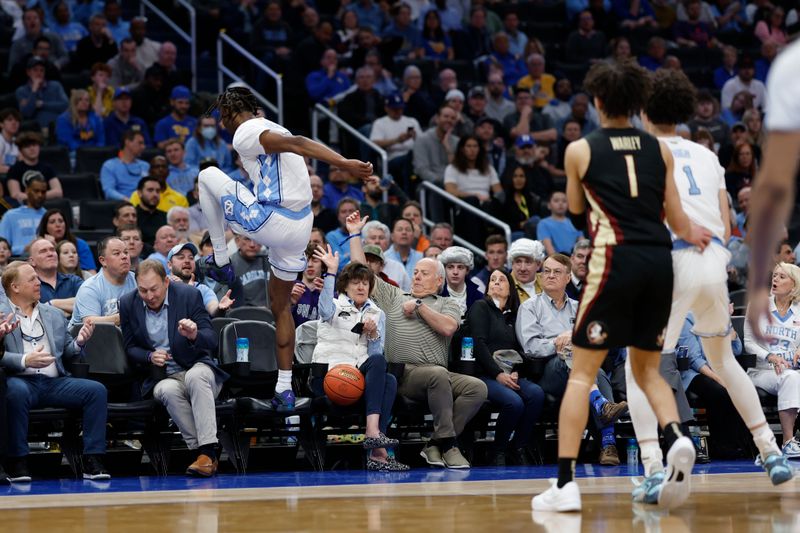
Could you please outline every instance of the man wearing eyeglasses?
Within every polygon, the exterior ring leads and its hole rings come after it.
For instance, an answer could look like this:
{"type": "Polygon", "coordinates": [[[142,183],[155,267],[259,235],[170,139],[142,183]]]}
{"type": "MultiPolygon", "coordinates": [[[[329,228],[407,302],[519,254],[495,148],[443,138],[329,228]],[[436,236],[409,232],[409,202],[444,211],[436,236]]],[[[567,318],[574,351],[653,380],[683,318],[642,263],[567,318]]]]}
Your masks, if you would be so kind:
{"type": "MultiPolygon", "coordinates": [[[[553,254],[544,261],[542,272],[542,292],[534,295],[520,306],[517,316],[516,327],[517,337],[527,357],[548,359],[542,376],[538,383],[547,394],[559,398],[563,397],[572,364],[572,329],[579,302],[566,296],[566,288],[571,278],[571,259],[563,254],[553,254]]],[[[627,402],[613,403],[606,398],[613,398],[613,390],[607,376],[601,370],[589,396],[596,427],[601,431],[602,447],[599,459],[600,464],[614,466],[620,464],[615,443],[614,421],[626,410],[627,402]]]]}
{"type": "Polygon", "coordinates": [[[27,467],[28,445],[27,441],[29,410],[42,407],[82,408],[84,462],[84,479],[103,480],[111,479],[100,461],[105,453],[105,431],[107,415],[107,390],[98,382],[70,377],[64,366],[63,359],[77,357],[94,331],[94,322],[86,321],[74,339],[68,332],[66,320],[61,311],[51,306],[39,304],[41,283],[33,267],[27,263],[16,261],[6,267],[2,276],[2,284],[9,300],[11,309],[19,323],[19,327],[4,337],[5,354],[0,363],[10,375],[7,381],[7,398],[9,441],[8,452],[9,480],[13,482],[31,482],[27,467]]]}

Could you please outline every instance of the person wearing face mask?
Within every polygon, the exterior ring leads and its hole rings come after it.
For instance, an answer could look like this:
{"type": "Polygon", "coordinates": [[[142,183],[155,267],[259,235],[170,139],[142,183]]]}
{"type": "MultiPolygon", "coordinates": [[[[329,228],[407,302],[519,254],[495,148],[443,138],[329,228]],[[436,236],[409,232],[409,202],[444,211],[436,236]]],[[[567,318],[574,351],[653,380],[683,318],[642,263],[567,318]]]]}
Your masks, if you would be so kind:
{"type": "Polygon", "coordinates": [[[410,469],[387,454],[386,448],[398,446],[399,442],[386,436],[392,408],[397,390],[397,381],[394,375],[387,373],[387,361],[384,355],[384,345],[386,338],[386,315],[369,297],[376,282],[372,270],[365,264],[354,262],[345,267],[337,279],[338,255],[328,246],[326,250],[319,246],[314,255],[327,269],[324,279],[324,285],[319,298],[319,325],[317,331],[317,342],[311,361],[320,370],[314,369],[310,387],[316,396],[324,396],[324,372],[338,365],[347,365],[357,369],[365,376],[366,431],[363,446],[369,453],[367,459],[367,469],[381,471],[401,471],[410,469]],[[338,289],[339,297],[334,298],[334,288],[338,289]]]}
{"type": "Polygon", "coordinates": [[[220,136],[216,119],[212,115],[200,119],[192,137],[186,141],[184,161],[188,166],[198,167],[201,161],[211,159],[216,161],[218,167],[226,173],[234,172],[235,168],[230,150],[220,136]]]}

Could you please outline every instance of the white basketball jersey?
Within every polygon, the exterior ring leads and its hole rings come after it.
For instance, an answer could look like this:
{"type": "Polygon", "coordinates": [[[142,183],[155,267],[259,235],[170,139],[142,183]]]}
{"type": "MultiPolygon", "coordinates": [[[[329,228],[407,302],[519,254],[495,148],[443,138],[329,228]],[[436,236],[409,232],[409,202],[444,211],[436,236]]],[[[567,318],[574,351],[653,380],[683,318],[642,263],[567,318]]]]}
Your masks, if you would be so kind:
{"type": "Polygon", "coordinates": [[[309,174],[304,159],[299,155],[287,152],[267,154],[260,142],[260,135],[265,131],[271,131],[281,135],[290,135],[289,131],[281,126],[264,118],[253,118],[241,124],[237,129],[233,138],[233,147],[240,156],[245,170],[254,186],[253,190],[258,202],[281,206],[294,211],[299,211],[309,206],[312,199],[309,174]]]}
{"type": "Polygon", "coordinates": [[[770,69],[767,81],[767,113],[765,119],[766,129],[772,131],[800,131],[800,79],[797,74],[800,70],[800,40],[783,50],[776,59],[770,69]]]}
{"type": "Polygon", "coordinates": [[[701,145],[676,136],[677,137],[658,138],[668,146],[672,153],[674,161],[674,180],[678,190],[683,208],[689,218],[697,224],[707,228],[724,244],[725,227],[722,218],[719,197],[720,190],[725,190],[725,172],[719,162],[717,155],[701,145]]]}

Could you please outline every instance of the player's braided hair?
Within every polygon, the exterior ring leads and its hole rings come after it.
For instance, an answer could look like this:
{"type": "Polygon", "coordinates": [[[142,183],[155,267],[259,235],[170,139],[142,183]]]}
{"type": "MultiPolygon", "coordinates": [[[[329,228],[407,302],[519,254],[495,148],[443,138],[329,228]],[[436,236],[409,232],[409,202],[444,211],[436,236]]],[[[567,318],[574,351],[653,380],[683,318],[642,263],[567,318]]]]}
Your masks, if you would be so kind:
{"type": "Polygon", "coordinates": [[[210,115],[215,109],[219,109],[222,114],[233,116],[242,113],[248,113],[257,114],[258,110],[258,103],[256,98],[252,92],[247,87],[230,87],[218,96],[215,102],[207,112],[206,115],[210,115]]]}

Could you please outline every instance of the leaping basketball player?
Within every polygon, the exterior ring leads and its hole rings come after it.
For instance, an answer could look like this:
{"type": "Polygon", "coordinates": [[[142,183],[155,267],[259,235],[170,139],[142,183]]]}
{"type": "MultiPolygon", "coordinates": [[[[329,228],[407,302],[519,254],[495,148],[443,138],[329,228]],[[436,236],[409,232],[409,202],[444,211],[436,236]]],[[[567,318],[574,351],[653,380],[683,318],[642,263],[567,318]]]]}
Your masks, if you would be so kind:
{"type": "MultiPolygon", "coordinates": [[[[652,94],[645,105],[642,119],[648,132],[656,136],[671,152],[674,159],[674,179],[683,208],[692,221],[710,229],[713,235],[711,244],[703,251],[680,239],[674,239],[672,257],[674,276],[672,307],[664,341],[664,354],[674,351],[688,312],[693,312],[695,319],[693,332],[699,337],[712,369],[724,382],[732,401],[751,433],[760,453],[763,466],[775,486],[793,478],[793,469],[776,444],[775,437],[766,420],[753,383],[735,359],[732,349],[726,267],[731,256],[725,246],[730,234],[730,214],[724,171],[715,153],[698,144],[684,139],[677,134],[676,125],[687,121],[693,115],[696,90],[683,72],[661,69],[654,75],[652,94]]],[[[626,379],[630,410],[645,469],[645,481],[633,491],[634,502],[673,506],[681,504],[689,494],[688,489],[674,493],[662,491],[666,481],[658,439],[656,415],[633,376],[630,363],[626,361],[626,379]]]]}
{"type": "Polygon", "coordinates": [[[573,332],[573,367],[562,402],[559,416],[558,477],[547,491],[532,499],[533,511],[580,511],[581,498],[574,474],[582,433],[587,422],[589,389],[610,347],[627,346],[634,374],[654,409],[667,441],[668,479],[673,485],[663,487],[661,492],[684,489],[695,460],[694,443],[682,433],[673,392],[658,371],[664,331],[669,317],[673,280],[670,235],[662,220],[663,213],[677,236],[702,249],[712,239],[709,231],[692,223],[683,210],[673,177],[673,158],[668,148],[650,135],[631,126],[630,117],[641,109],[646,101],[650,86],[648,72],[632,62],[604,63],[593,65],[584,82],[584,88],[593,95],[602,128],[567,146],[565,166],[569,209],[574,221],[585,224],[587,207],[593,248],[573,332]]]}
{"type": "Polygon", "coordinates": [[[207,219],[214,253],[206,259],[210,278],[230,285],[235,275],[228,257],[224,232],[226,222],[235,233],[244,235],[269,248],[269,260],[272,271],[268,286],[270,304],[276,323],[278,379],[272,404],[280,412],[294,410],[295,398],[291,384],[295,329],[290,307],[290,292],[298,274],[306,268],[305,250],[309,241],[313,220],[310,204],[312,199],[309,176],[304,157],[313,158],[346,170],[354,176],[367,180],[373,171],[371,163],[345,158],[322,144],[301,136],[294,136],[285,128],[264,118],[257,117],[258,103],[252,92],[245,87],[229,88],[218,97],[212,109],[219,108],[222,126],[233,135],[233,147],[239,155],[253,185],[253,191],[231,179],[216,167],[205,168],[199,175],[199,199],[202,210],[207,219]]]}

